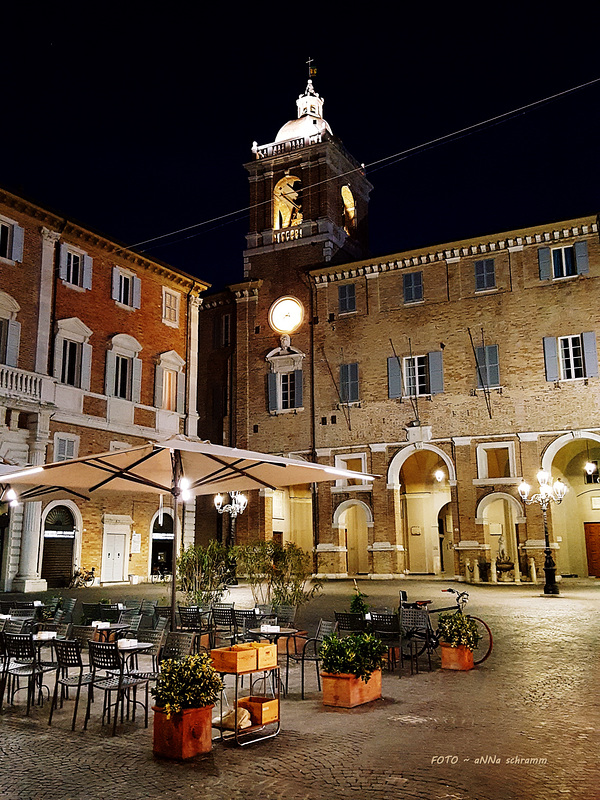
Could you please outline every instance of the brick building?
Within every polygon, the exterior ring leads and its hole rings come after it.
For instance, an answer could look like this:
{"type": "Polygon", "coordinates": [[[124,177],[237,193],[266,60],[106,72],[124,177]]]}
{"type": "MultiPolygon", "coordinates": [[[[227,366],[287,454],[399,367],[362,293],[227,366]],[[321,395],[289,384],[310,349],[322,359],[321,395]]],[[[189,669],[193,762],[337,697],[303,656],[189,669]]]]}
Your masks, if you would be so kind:
{"type": "MultiPolygon", "coordinates": [[[[376,259],[367,258],[367,208],[370,186],[359,164],[346,152],[323,118],[323,102],[310,83],[298,100],[298,118],[284,125],[271,145],[253,146],[253,159],[247,166],[253,210],[245,255],[244,281],[204,300],[200,317],[200,335],[209,348],[208,360],[200,364],[199,434],[231,445],[301,457],[379,475],[371,486],[358,481],[257,493],[238,522],[238,535],[294,541],[315,553],[316,570],[323,575],[367,574],[376,577],[420,572],[470,580],[529,580],[543,562],[543,527],[538,506],[524,506],[516,489],[523,477],[532,484],[541,465],[568,485],[567,497],[550,514],[551,536],[559,573],[600,576],[599,386],[596,338],[600,292],[600,248],[596,216],[442,244],[376,259]],[[588,475],[583,465],[595,462],[596,470],[588,475]]],[[[198,515],[198,537],[214,536],[214,513],[198,515]]]]}
{"type": "MultiPolygon", "coordinates": [[[[167,265],[138,254],[78,224],[0,190],[0,456],[6,464],[38,464],[126,447],[178,433],[197,433],[197,419],[198,296],[208,285],[167,265]]],[[[134,497],[109,496],[88,502],[78,500],[27,503],[0,515],[0,588],[30,591],[61,584],[69,578],[75,565],[94,566],[102,581],[126,581],[129,574],[148,576],[153,568],[170,563],[171,517],[164,515],[162,527],[157,521],[157,500],[142,494],[134,497]]],[[[185,538],[193,539],[193,508],[185,524],[185,538]]]]}

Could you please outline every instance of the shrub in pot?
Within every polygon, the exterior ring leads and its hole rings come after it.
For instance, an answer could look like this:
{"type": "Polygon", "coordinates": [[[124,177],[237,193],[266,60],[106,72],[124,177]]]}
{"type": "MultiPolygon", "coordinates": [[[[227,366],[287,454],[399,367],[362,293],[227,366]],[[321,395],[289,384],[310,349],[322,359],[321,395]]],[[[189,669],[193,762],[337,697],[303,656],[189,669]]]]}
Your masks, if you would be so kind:
{"type": "Polygon", "coordinates": [[[344,707],[353,707],[381,697],[381,669],[387,656],[387,645],[371,633],[360,633],[341,638],[334,634],[325,638],[319,652],[322,663],[323,693],[323,704],[344,707]]]}
{"type": "Polygon", "coordinates": [[[151,691],[156,703],[155,707],[153,749],[155,754],[170,758],[181,759],[191,758],[199,753],[211,751],[212,743],[212,709],[223,687],[223,683],[207,654],[185,656],[181,660],[171,659],[162,662],[161,671],[155,686],[151,691]]]}
{"type": "Polygon", "coordinates": [[[481,637],[478,631],[476,622],[466,615],[453,613],[455,614],[440,614],[438,622],[438,633],[442,646],[442,669],[467,670],[473,668],[473,650],[477,645],[481,637]]]}

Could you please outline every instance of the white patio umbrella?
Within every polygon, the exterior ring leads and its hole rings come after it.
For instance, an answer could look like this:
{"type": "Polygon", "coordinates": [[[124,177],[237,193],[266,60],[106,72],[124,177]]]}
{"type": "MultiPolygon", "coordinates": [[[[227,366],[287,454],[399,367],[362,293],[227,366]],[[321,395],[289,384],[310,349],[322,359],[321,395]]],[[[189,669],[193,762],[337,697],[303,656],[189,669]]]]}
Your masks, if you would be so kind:
{"type": "Polygon", "coordinates": [[[172,619],[174,626],[176,597],[176,543],[178,539],[178,503],[194,496],[266,488],[274,489],[288,486],[335,480],[341,478],[373,480],[375,476],[321,465],[306,461],[215,445],[209,442],[178,435],[161,442],[153,442],[123,450],[102,453],[6,473],[0,476],[0,500],[4,500],[12,488],[21,502],[53,497],[76,497],[87,501],[96,493],[150,492],[156,494],[170,494],[173,498],[175,533],[173,544],[172,619]]]}

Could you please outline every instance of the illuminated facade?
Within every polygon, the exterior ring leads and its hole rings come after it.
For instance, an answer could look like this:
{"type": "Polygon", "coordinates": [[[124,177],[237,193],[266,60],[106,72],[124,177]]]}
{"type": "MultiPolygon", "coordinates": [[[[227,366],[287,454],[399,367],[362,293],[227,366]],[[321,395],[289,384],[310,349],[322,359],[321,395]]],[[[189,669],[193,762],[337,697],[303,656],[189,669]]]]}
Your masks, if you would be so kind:
{"type": "MultiPolygon", "coordinates": [[[[207,285],[162,263],[143,257],[83,227],[0,190],[0,455],[4,472],[12,465],[34,465],[121,448],[181,433],[195,433],[197,425],[196,399],[198,295],[207,285]]],[[[157,500],[142,495],[128,498],[114,496],[85,503],[76,497],[62,501],[27,503],[0,515],[0,590],[33,591],[66,584],[75,565],[94,568],[102,582],[125,582],[130,574],[146,577],[171,555],[172,525],[159,525],[157,500]]],[[[187,539],[193,539],[193,512],[191,508],[184,528],[187,539]]]]}
{"type": "MultiPolygon", "coordinates": [[[[252,147],[254,158],[248,165],[252,209],[243,281],[205,299],[200,316],[201,339],[213,343],[207,361],[200,364],[199,434],[231,445],[297,456],[378,475],[372,486],[358,481],[257,493],[238,522],[238,535],[294,541],[315,554],[316,572],[327,576],[431,574],[470,580],[527,581],[542,569],[543,537],[539,509],[523,506],[516,488],[523,477],[531,483],[541,464],[568,485],[567,498],[551,512],[551,536],[560,573],[600,575],[600,488],[597,470],[588,476],[583,464],[600,461],[599,386],[596,334],[600,288],[600,249],[596,216],[454,242],[373,259],[367,257],[367,203],[371,187],[358,163],[348,154],[322,117],[323,102],[310,83],[298,102],[298,118],[285,124],[272,144],[252,147]]],[[[215,535],[209,513],[198,518],[200,539],[215,535]]]]}

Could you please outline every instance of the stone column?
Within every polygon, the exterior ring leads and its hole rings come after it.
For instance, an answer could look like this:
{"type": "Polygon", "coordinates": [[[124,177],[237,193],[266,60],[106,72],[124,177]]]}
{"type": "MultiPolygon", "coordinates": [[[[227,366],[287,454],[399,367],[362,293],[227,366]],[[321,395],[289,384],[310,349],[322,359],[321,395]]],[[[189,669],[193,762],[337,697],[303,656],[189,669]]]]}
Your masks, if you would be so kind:
{"type": "Polygon", "coordinates": [[[51,335],[51,313],[54,260],[56,245],[60,238],[60,234],[43,227],[41,232],[43,237],[40,277],[40,304],[38,318],[38,329],[36,347],[35,371],[42,374],[48,374],[48,362],[49,346],[51,335]]]}
{"type": "Polygon", "coordinates": [[[186,366],[187,380],[187,401],[186,436],[197,436],[198,432],[197,390],[198,370],[199,326],[199,308],[203,299],[192,295],[189,299],[187,324],[188,330],[188,362],[186,366]]]}
{"type": "MultiPolygon", "coordinates": [[[[47,581],[40,578],[41,562],[41,520],[42,504],[39,500],[35,502],[25,502],[24,507],[20,546],[19,565],[19,570],[12,583],[12,592],[38,592],[47,590],[47,581]]],[[[47,436],[36,434],[34,439],[30,446],[30,462],[33,467],[44,464],[47,436]]]]}

